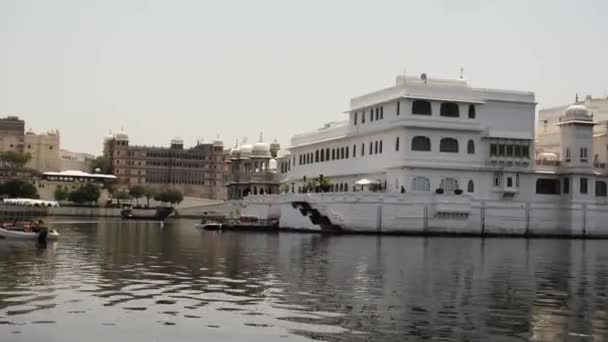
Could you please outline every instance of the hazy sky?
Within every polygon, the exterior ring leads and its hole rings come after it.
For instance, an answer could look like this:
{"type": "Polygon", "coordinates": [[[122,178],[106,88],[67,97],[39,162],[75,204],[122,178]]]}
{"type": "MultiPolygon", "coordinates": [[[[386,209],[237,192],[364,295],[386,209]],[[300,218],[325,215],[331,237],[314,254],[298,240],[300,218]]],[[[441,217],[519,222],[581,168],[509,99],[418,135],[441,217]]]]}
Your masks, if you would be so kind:
{"type": "Polygon", "coordinates": [[[181,136],[189,146],[201,138],[208,142],[220,134],[226,145],[233,145],[236,137],[248,136],[254,142],[262,129],[267,140],[276,138],[285,146],[292,134],[316,128],[327,121],[343,118],[351,97],[392,85],[397,73],[426,74],[432,77],[458,77],[461,66],[473,86],[535,91],[540,108],[573,101],[575,92],[604,96],[608,87],[608,0],[422,0],[418,1],[294,0],[193,1],[85,0],[0,0],[0,115],[18,115],[26,120],[26,126],[37,130],[60,129],[63,148],[99,154],[104,134],[124,127],[134,144],[166,145],[172,137],[181,136]]]}

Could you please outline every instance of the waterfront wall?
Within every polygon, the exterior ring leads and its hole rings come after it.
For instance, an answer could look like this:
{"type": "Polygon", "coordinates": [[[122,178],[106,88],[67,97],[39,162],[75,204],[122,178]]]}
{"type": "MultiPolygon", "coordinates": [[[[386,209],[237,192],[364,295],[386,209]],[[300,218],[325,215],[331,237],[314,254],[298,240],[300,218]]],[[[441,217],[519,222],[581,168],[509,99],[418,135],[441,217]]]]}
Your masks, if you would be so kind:
{"type": "Polygon", "coordinates": [[[280,207],[280,227],[286,229],[307,229],[318,232],[322,227],[311,222],[310,213],[303,213],[302,208],[293,208],[292,202],[305,202],[345,232],[432,235],[524,236],[608,237],[608,205],[582,202],[567,203],[536,203],[513,201],[480,201],[464,195],[367,193],[360,192],[339,194],[296,194],[253,196],[247,198],[241,203],[248,215],[268,219],[268,209],[275,205],[280,207]]]}
{"type": "Polygon", "coordinates": [[[120,213],[121,209],[117,208],[89,207],[37,207],[15,206],[0,205],[0,216],[5,217],[32,217],[55,216],[91,217],[120,217],[120,213]]]}

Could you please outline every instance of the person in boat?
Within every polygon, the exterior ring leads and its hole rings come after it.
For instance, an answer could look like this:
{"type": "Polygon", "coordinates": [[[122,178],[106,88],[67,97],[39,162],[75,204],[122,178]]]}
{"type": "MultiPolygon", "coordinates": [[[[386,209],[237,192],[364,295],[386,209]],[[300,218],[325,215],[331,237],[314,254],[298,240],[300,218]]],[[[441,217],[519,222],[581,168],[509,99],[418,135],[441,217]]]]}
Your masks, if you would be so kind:
{"type": "Polygon", "coordinates": [[[32,231],[37,233],[44,229],[45,228],[45,224],[43,220],[40,219],[32,224],[32,231]]]}

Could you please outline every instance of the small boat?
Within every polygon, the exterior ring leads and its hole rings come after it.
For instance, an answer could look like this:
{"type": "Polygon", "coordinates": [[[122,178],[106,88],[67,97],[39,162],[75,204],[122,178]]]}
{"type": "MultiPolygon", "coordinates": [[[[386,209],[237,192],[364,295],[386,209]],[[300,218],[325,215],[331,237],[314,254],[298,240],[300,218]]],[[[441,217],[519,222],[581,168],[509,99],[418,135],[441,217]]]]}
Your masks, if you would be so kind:
{"type": "Polygon", "coordinates": [[[52,229],[44,229],[38,232],[31,231],[27,231],[22,227],[0,227],[0,237],[8,239],[33,240],[37,240],[41,237],[40,234],[43,234],[45,230],[47,231],[47,240],[57,240],[60,235],[56,230],[52,229]]]}
{"type": "Polygon", "coordinates": [[[197,224],[197,227],[202,228],[200,229],[211,231],[215,231],[222,230],[222,228],[223,224],[218,222],[209,222],[205,223],[201,223],[197,224]]]}
{"type": "Polygon", "coordinates": [[[159,207],[155,210],[138,209],[126,208],[121,211],[121,217],[126,220],[138,220],[159,221],[163,221],[173,213],[173,207],[159,207]]]}

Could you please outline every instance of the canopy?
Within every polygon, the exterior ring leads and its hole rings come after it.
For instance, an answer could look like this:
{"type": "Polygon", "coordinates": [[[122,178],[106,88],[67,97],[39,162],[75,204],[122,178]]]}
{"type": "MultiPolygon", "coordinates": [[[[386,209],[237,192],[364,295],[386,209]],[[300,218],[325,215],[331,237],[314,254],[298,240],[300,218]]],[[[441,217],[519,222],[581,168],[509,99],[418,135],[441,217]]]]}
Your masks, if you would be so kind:
{"type": "Polygon", "coordinates": [[[355,181],[355,185],[365,185],[376,184],[380,184],[380,181],[371,179],[372,180],[365,178],[361,179],[356,182],[355,181]]]}

